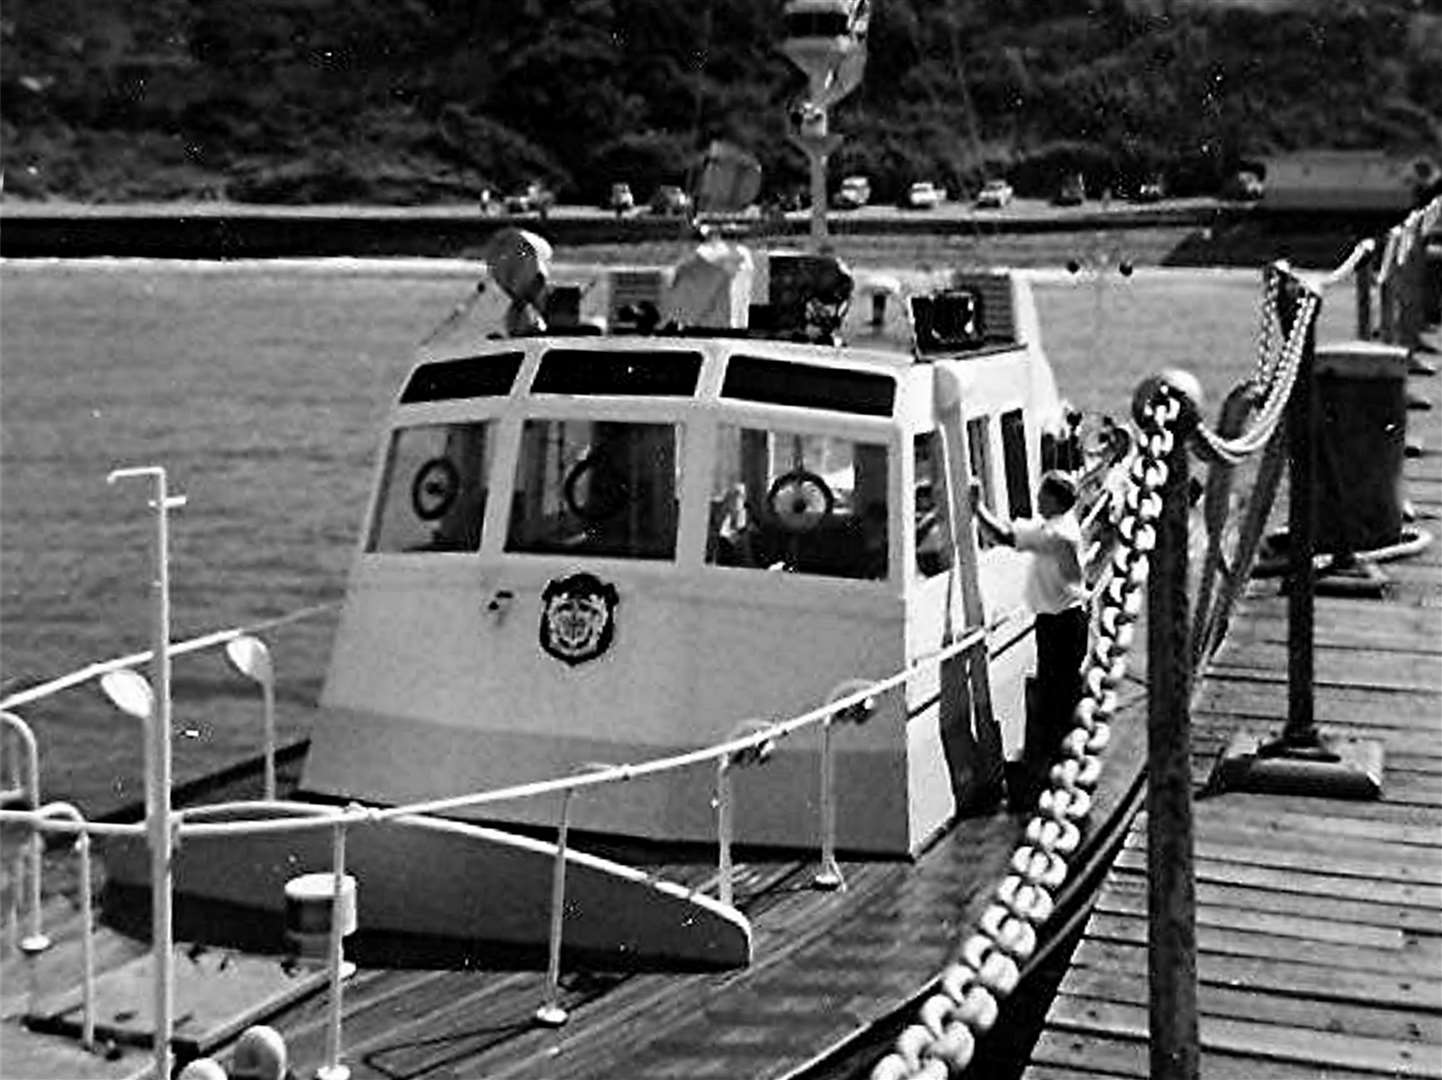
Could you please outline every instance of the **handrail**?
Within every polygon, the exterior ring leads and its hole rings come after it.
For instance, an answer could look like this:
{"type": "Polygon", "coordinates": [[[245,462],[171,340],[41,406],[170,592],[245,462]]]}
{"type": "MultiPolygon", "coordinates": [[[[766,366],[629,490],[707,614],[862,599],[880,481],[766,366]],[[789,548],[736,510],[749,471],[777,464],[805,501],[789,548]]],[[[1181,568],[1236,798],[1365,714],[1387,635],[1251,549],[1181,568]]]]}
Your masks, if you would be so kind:
{"type": "MultiPolygon", "coordinates": [[[[50,945],[49,937],[44,934],[41,887],[41,878],[43,854],[43,840],[37,831],[28,842],[30,867],[27,897],[29,909],[30,931],[21,945],[28,951],[41,952],[50,945]]],[[[24,746],[26,770],[23,792],[29,809],[34,810],[40,806],[40,789],[38,744],[31,728],[22,718],[8,711],[0,710],[0,758],[3,758],[4,728],[9,727],[24,746]]],[[[21,859],[17,854],[17,867],[21,859]]]]}
{"type": "MultiPolygon", "coordinates": [[[[0,709],[9,709],[43,699],[59,692],[95,679],[115,670],[135,667],[154,658],[154,650],[147,650],[95,663],[30,688],[16,692],[0,700],[0,709]]],[[[240,627],[214,632],[183,642],[172,645],[167,651],[167,655],[174,657],[224,644],[246,634],[254,634],[300,621],[337,608],[335,602],[310,606],[285,615],[240,627]]]]}
{"type": "MultiPolygon", "coordinates": [[[[865,704],[871,698],[911,679],[921,665],[914,664],[900,672],[785,721],[778,721],[745,736],[736,737],[696,750],[637,763],[611,766],[597,772],[532,782],[458,796],[391,807],[316,808],[318,812],[309,818],[216,823],[187,821],[190,810],[176,810],[176,835],[180,838],[212,838],[230,835],[254,835],[333,827],[339,820],[352,825],[416,816],[433,816],[483,805],[522,800],[634,779],[716,761],[742,753],[819,723],[836,714],[865,704]]],[[[980,628],[926,658],[926,664],[937,664],[970,649],[984,639],[985,631],[980,628]]],[[[93,835],[134,836],[144,834],[144,823],[110,823],[90,822],[83,829],[93,835]]],[[[0,820],[27,822],[49,831],[74,832],[76,827],[57,821],[38,826],[30,812],[0,810],[0,820]]]]}

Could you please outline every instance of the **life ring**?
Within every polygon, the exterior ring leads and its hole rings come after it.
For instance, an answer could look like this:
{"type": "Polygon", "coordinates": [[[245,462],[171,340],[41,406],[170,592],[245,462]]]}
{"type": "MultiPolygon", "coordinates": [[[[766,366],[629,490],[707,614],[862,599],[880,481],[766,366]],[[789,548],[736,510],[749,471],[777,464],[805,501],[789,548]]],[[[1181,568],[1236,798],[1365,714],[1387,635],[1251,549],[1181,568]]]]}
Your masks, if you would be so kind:
{"type": "Polygon", "coordinates": [[[783,531],[796,534],[810,532],[821,524],[834,510],[835,499],[831,489],[819,475],[808,470],[796,469],[779,476],[770,486],[767,497],[767,505],[774,519],[783,531]]]}
{"type": "Polygon", "coordinates": [[[416,472],[411,489],[412,508],[421,521],[434,521],[444,516],[454,503],[460,489],[460,474],[455,464],[446,457],[435,457],[423,463],[416,472]]]}
{"type": "Polygon", "coordinates": [[[623,478],[607,458],[598,454],[590,454],[580,460],[568,472],[563,484],[563,495],[566,506],[581,519],[594,522],[602,521],[614,516],[631,501],[631,491],[623,478]]]}

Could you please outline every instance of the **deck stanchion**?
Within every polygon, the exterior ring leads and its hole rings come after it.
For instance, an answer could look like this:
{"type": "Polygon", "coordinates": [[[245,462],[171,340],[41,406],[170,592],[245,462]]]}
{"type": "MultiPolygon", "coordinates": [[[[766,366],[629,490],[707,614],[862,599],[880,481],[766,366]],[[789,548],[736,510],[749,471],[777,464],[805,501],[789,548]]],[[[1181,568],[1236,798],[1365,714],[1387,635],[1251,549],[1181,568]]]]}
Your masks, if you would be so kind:
{"type": "MultiPolygon", "coordinates": [[[[814,887],[824,890],[845,889],[845,878],[835,854],[836,812],[836,793],[833,729],[838,722],[864,723],[875,709],[874,699],[869,697],[849,707],[829,714],[821,721],[822,739],[820,770],[820,830],[821,842],[820,865],[813,879],[814,887]]],[[[848,679],[834,688],[828,696],[828,705],[837,702],[869,688],[873,684],[861,679],[848,679]]]]}
{"type": "MultiPolygon", "coordinates": [[[[47,819],[63,817],[80,825],[74,844],[79,863],[82,940],[82,1046],[89,1051],[95,1049],[95,989],[94,914],[91,852],[91,839],[86,827],[86,819],[74,805],[66,802],[55,802],[39,808],[38,813],[47,819]]],[[[41,835],[38,826],[35,835],[41,835]]]]}
{"type": "Polygon", "coordinates": [[[326,1043],[326,1064],[317,1070],[317,1080],[349,1080],[350,1068],[340,1062],[342,1030],[343,940],[348,920],[345,908],[346,896],[345,852],[346,836],[346,825],[343,819],[335,825],[333,839],[333,877],[329,934],[329,983],[330,1007],[328,1019],[326,1043]]]}
{"type": "MultiPolygon", "coordinates": [[[[761,764],[768,760],[774,748],[773,739],[766,738],[737,750],[722,754],[717,760],[716,801],[718,847],[718,896],[723,904],[733,905],[733,881],[732,840],[734,828],[733,821],[733,795],[731,773],[733,768],[761,764]]],[[[773,726],[766,721],[753,719],[740,723],[727,741],[751,737],[769,729],[773,726]]]]}
{"type": "Polygon", "coordinates": [[[718,896],[721,902],[729,906],[733,901],[733,870],[731,845],[732,827],[732,787],[730,773],[731,755],[724,755],[717,760],[716,777],[716,803],[718,850],[718,896]]]}
{"type": "MultiPolygon", "coordinates": [[[[48,948],[51,943],[49,936],[44,933],[41,888],[41,882],[44,842],[40,831],[35,829],[26,844],[29,862],[29,879],[27,885],[29,932],[21,942],[21,947],[27,954],[36,954],[48,948]]],[[[38,808],[40,799],[38,745],[31,728],[20,716],[7,711],[0,711],[0,725],[10,728],[23,744],[25,749],[26,777],[24,783],[25,797],[29,810],[38,808]]],[[[22,856],[17,855],[16,888],[13,893],[17,898],[20,892],[19,883],[24,877],[22,856]]]]}
{"type": "MultiPolygon", "coordinates": [[[[1164,397],[1181,407],[1176,424],[1160,433],[1172,435],[1170,448],[1163,451],[1166,473],[1148,584],[1148,653],[1152,665],[1148,680],[1148,908],[1150,1011],[1150,1075],[1153,1080],[1196,1080],[1199,1074],[1190,723],[1191,674],[1188,635],[1188,466],[1186,438],[1198,415],[1200,392],[1194,378],[1176,371],[1158,377],[1170,392],[1164,397]]],[[[1137,400],[1138,411],[1153,406],[1161,395],[1149,395],[1150,401],[1137,400]]]]}
{"type": "Polygon", "coordinates": [[[568,788],[563,792],[558,829],[556,851],[553,872],[547,966],[544,1001],[534,1014],[537,1023],[550,1027],[559,1027],[565,1024],[569,1013],[560,1005],[560,955],[562,943],[565,899],[565,880],[570,808],[575,789],[568,788]]]}
{"type": "Polygon", "coordinates": [[[822,743],[820,769],[821,849],[819,869],[813,878],[814,887],[827,890],[844,889],[845,879],[835,855],[835,796],[833,742],[833,729],[837,718],[834,714],[822,720],[822,743]]]}

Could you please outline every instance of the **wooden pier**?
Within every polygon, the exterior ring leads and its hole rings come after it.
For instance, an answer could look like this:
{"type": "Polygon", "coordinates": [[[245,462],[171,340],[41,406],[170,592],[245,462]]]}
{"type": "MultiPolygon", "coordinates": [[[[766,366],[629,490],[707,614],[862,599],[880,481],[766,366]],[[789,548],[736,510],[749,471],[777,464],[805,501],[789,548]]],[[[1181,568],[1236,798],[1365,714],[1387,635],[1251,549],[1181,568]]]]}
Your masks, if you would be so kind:
{"type": "MultiPolygon", "coordinates": [[[[1409,378],[1408,436],[1423,443],[1423,453],[1404,462],[1405,494],[1432,543],[1412,557],[1379,564],[1391,582],[1384,598],[1318,596],[1315,603],[1315,717],[1325,734],[1340,738],[1379,740],[1386,751],[1382,797],[1376,801],[1252,793],[1207,794],[1206,784],[1219,754],[1239,730],[1274,735],[1288,718],[1287,603],[1276,578],[1254,580],[1192,710],[1198,1011],[1201,1077],[1208,1079],[1442,1077],[1442,481],[1442,376],[1409,378]]],[[[1147,814],[1141,813],[1107,879],[1026,1071],[1025,1080],[1087,1080],[1150,1075],[1149,1035],[1147,814]]]]}

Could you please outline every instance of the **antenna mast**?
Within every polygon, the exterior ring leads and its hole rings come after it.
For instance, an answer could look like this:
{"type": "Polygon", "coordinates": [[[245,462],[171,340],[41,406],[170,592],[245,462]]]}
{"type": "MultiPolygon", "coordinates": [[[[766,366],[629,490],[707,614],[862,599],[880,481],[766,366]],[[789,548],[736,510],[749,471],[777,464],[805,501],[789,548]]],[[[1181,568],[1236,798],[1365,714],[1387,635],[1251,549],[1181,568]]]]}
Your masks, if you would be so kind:
{"type": "Polygon", "coordinates": [[[788,0],[784,12],[786,35],[781,51],[808,77],[808,97],[800,104],[798,129],[791,136],[807,155],[810,168],[811,204],[811,238],[819,249],[825,242],[827,235],[827,159],[842,142],[841,136],[829,133],[828,108],[858,86],[865,68],[871,0],[788,0]]]}

